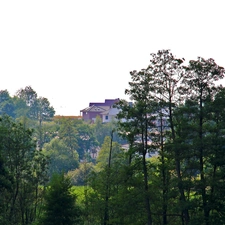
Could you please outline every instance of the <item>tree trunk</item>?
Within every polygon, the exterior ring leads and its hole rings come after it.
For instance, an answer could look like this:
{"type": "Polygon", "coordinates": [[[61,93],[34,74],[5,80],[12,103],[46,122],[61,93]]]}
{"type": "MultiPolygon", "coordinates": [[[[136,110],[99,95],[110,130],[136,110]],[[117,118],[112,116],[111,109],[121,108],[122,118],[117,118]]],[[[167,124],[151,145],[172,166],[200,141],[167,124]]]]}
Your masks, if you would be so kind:
{"type": "Polygon", "coordinates": [[[166,176],[165,160],[164,155],[164,149],[163,132],[163,125],[162,114],[160,117],[160,147],[161,151],[162,169],[162,173],[163,191],[163,201],[162,205],[163,219],[163,225],[167,225],[168,224],[167,217],[167,198],[168,188],[166,176]]]}
{"type": "Polygon", "coordinates": [[[199,137],[200,141],[199,156],[200,171],[201,187],[203,205],[204,217],[205,225],[209,225],[209,214],[210,210],[208,208],[206,193],[206,191],[205,186],[206,186],[205,182],[204,168],[203,151],[203,102],[202,95],[202,91],[201,89],[200,96],[200,106],[199,123],[199,137]]]}
{"type": "Polygon", "coordinates": [[[110,173],[111,164],[112,150],[113,134],[113,130],[111,133],[110,151],[109,154],[108,166],[107,171],[106,190],[105,203],[104,216],[104,220],[103,224],[105,225],[109,225],[109,212],[108,208],[109,192],[109,187],[110,189],[109,185],[110,173]]]}
{"type": "Polygon", "coordinates": [[[148,221],[147,223],[148,225],[152,225],[152,219],[150,203],[149,192],[148,179],[148,175],[146,161],[146,157],[148,146],[148,129],[147,122],[148,124],[147,116],[146,114],[145,119],[145,128],[144,133],[142,130],[142,144],[143,148],[142,150],[143,156],[142,160],[143,162],[143,166],[144,182],[145,200],[146,204],[146,208],[148,221]]]}
{"type": "MultiPolygon", "coordinates": [[[[186,205],[186,200],[184,192],[183,183],[181,174],[180,157],[179,150],[177,149],[175,149],[175,156],[176,170],[178,181],[178,188],[180,193],[180,197],[181,203],[182,205],[186,205]]],[[[170,97],[169,112],[169,117],[171,132],[172,132],[172,136],[173,144],[175,141],[175,136],[176,138],[175,132],[173,120],[172,115],[172,102],[170,97]]],[[[184,208],[181,213],[182,213],[182,224],[188,224],[190,219],[189,214],[189,213],[188,209],[184,208]]]]}
{"type": "Polygon", "coordinates": [[[146,207],[148,222],[147,224],[150,225],[152,225],[152,219],[150,207],[150,200],[148,192],[149,191],[148,184],[147,168],[146,163],[146,158],[145,160],[146,155],[144,153],[143,155],[143,167],[144,179],[144,183],[145,199],[146,207]]]}

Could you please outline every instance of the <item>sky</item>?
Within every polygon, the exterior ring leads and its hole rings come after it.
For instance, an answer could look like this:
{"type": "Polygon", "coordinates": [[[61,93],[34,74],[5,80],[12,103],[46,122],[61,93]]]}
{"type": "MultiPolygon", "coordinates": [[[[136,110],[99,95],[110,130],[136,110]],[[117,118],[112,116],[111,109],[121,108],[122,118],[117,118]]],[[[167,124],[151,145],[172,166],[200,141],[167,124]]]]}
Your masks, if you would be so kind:
{"type": "Polygon", "coordinates": [[[25,1],[21,0],[0,0],[0,90],[8,90],[11,96],[15,95],[17,90],[30,86],[36,91],[39,97],[46,97],[54,108],[57,115],[80,115],[80,111],[88,106],[90,102],[102,102],[106,99],[113,99],[117,98],[129,100],[129,96],[124,95],[125,89],[129,87],[130,71],[143,69],[148,66],[151,54],[163,49],[170,49],[174,56],[187,60],[196,60],[198,56],[208,59],[212,58],[221,66],[225,67],[224,55],[225,51],[225,31],[224,24],[225,20],[224,5],[224,0],[145,0],[115,0],[111,1],[107,0],[29,0],[25,1]]]}

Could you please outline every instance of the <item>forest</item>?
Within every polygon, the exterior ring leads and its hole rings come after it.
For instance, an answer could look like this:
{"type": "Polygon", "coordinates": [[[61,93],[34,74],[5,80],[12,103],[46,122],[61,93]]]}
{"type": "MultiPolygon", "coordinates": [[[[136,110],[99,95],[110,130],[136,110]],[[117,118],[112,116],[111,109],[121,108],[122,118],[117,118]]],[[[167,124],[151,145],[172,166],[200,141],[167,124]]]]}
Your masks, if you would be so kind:
{"type": "Polygon", "coordinates": [[[63,117],[55,117],[55,109],[45,97],[39,97],[35,90],[30,86],[19,89],[15,95],[11,97],[7,90],[0,90],[0,224],[9,225],[71,225],[76,224],[93,225],[198,225],[225,224],[225,89],[222,84],[225,73],[224,67],[217,65],[213,58],[207,59],[199,57],[186,63],[184,58],[177,58],[168,50],[160,50],[156,53],[150,54],[150,61],[147,67],[139,71],[135,70],[130,72],[130,80],[124,90],[126,95],[131,99],[132,104],[122,99],[114,106],[120,110],[115,120],[109,123],[103,123],[99,116],[94,123],[76,119],[63,117]]]}

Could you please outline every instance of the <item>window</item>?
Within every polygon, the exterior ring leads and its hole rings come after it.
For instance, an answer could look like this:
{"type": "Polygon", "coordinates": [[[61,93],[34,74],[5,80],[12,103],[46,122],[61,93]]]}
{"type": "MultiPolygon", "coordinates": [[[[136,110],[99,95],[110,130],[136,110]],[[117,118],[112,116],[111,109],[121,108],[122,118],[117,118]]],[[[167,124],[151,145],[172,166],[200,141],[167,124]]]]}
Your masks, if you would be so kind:
{"type": "Polygon", "coordinates": [[[105,119],[108,120],[108,116],[109,115],[105,116],[105,119]]]}

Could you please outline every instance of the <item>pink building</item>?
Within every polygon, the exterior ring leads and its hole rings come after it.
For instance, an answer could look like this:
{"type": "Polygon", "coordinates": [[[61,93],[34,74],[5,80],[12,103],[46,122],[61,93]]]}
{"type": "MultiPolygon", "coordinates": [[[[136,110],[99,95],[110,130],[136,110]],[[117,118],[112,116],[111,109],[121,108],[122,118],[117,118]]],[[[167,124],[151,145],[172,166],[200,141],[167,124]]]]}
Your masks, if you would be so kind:
{"type": "Polygon", "coordinates": [[[94,122],[97,116],[100,116],[103,122],[109,122],[111,118],[110,117],[110,111],[114,110],[115,112],[115,108],[113,106],[115,103],[119,101],[119,98],[115,99],[105,99],[105,102],[93,102],[89,103],[89,107],[86,108],[82,110],[80,110],[80,113],[82,113],[82,118],[86,121],[90,121],[94,122]]]}

